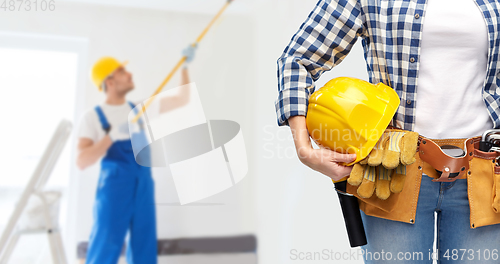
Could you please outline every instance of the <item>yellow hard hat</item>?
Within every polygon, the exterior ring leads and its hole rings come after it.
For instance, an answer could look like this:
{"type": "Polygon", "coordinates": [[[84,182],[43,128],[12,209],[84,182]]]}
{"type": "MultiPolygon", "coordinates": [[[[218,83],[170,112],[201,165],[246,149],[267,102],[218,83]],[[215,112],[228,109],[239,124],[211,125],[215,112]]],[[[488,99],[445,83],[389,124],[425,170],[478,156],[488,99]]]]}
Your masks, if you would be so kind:
{"type": "Polygon", "coordinates": [[[112,57],[101,57],[93,66],[91,72],[91,78],[94,84],[98,87],[99,91],[102,91],[102,84],[105,79],[117,69],[121,66],[125,66],[128,62],[126,61],[122,63],[119,62],[119,61],[112,57]]]}
{"type": "Polygon", "coordinates": [[[348,77],[339,77],[331,80],[321,88],[316,91],[310,96],[306,120],[307,128],[311,137],[317,144],[342,153],[357,154],[356,160],[345,165],[349,166],[365,158],[373,148],[389,124],[400,103],[397,93],[390,87],[382,83],[373,84],[360,79],[348,77]]]}

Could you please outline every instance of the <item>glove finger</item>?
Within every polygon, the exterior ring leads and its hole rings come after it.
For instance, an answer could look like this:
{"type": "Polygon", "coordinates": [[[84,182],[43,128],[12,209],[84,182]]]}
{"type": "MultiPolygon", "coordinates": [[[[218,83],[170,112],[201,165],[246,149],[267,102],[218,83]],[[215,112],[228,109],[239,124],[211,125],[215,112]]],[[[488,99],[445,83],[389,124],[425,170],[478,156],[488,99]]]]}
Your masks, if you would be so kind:
{"type": "Polygon", "coordinates": [[[368,158],[368,162],[367,163],[371,166],[377,166],[381,164],[382,163],[383,153],[384,153],[383,149],[373,149],[370,153],[370,154],[368,158]]]}
{"type": "Polygon", "coordinates": [[[388,133],[383,133],[382,136],[376,144],[375,146],[370,153],[367,160],[369,165],[372,166],[377,166],[381,164],[382,163],[383,153],[383,146],[387,143],[385,143],[388,139],[388,133]]]}
{"type": "Polygon", "coordinates": [[[393,171],[386,168],[382,166],[377,166],[378,172],[378,179],[376,182],[376,193],[377,197],[383,200],[385,200],[389,197],[391,193],[390,189],[391,175],[393,171]]]}
{"type": "Polygon", "coordinates": [[[372,196],[375,189],[375,182],[373,181],[371,181],[365,178],[363,178],[363,180],[357,190],[358,195],[362,198],[369,198],[372,196]]]}
{"type": "Polygon", "coordinates": [[[359,186],[361,183],[363,179],[364,174],[365,166],[358,163],[357,163],[353,165],[353,169],[351,171],[350,175],[347,180],[348,183],[354,186],[359,186]]]}
{"type": "Polygon", "coordinates": [[[186,62],[190,62],[194,59],[194,55],[196,47],[197,46],[188,45],[188,47],[187,47],[182,51],[182,55],[185,56],[186,56],[186,62]]]}
{"type": "Polygon", "coordinates": [[[415,155],[416,157],[416,151],[418,142],[418,138],[419,134],[416,132],[407,132],[403,137],[401,140],[401,163],[404,165],[409,165],[415,162],[416,160],[415,155]]]}
{"type": "Polygon", "coordinates": [[[380,199],[385,200],[389,197],[391,193],[390,188],[390,181],[381,179],[378,179],[376,182],[376,196],[380,199]]]}
{"type": "Polygon", "coordinates": [[[393,131],[389,132],[389,141],[388,139],[384,148],[384,155],[382,161],[382,165],[388,169],[394,169],[399,165],[400,161],[400,145],[401,139],[402,137],[405,133],[401,131],[393,131]]]}
{"type": "Polygon", "coordinates": [[[406,166],[401,164],[396,168],[391,180],[390,188],[391,192],[395,193],[399,193],[403,190],[406,176],[406,166]]]}
{"type": "Polygon", "coordinates": [[[372,196],[375,189],[376,168],[371,166],[366,166],[364,172],[362,183],[360,185],[357,190],[358,195],[363,198],[368,198],[372,196]]]}

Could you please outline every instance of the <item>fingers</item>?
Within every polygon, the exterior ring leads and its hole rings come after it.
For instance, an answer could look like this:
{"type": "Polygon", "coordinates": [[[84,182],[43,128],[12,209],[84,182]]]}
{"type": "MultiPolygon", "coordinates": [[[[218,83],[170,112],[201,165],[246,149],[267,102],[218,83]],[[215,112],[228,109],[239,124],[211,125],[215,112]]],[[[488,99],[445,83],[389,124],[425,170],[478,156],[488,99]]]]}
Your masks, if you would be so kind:
{"type": "Polygon", "coordinates": [[[379,178],[376,182],[376,187],[375,185],[376,192],[376,196],[381,199],[384,200],[385,200],[389,197],[391,193],[390,188],[390,183],[391,181],[379,178]]]}
{"type": "Polygon", "coordinates": [[[406,166],[401,164],[395,169],[395,172],[391,179],[391,185],[390,187],[392,192],[395,193],[399,193],[403,190],[405,181],[406,170],[406,166]]]}
{"type": "Polygon", "coordinates": [[[372,195],[375,189],[376,168],[376,167],[369,166],[365,166],[364,169],[362,181],[357,190],[358,195],[363,198],[370,198],[372,195]]]}
{"type": "Polygon", "coordinates": [[[384,153],[383,149],[373,149],[370,153],[368,157],[368,161],[367,163],[371,166],[377,166],[381,164],[382,162],[383,153],[384,153]]]}
{"type": "Polygon", "coordinates": [[[384,146],[385,146],[388,139],[388,133],[384,133],[377,143],[368,156],[368,161],[367,161],[370,166],[377,166],[381,164],[382,162],[383,157],[384,153],[384,146]]]}
{"type": "Polygon", "coordinates": [[[390,186],[390,190],[394,193],[399,193],[403,190],[405,181],[405,175],[401,174],[394,174],[392,178],[391,179],[390,186]]]}
{"type": "Polygon", "coordinates": [[[344,166],[334,162],[328,162],[322,165],[324,165],[325,172],[322,174],[324,174],[332,179],[332,180],[337,181],[342,179],[348,176],[352,173],[353,167],[354,166],[344,166]]]}
{"type": "Polygon", "coordinates": [[[335,170],[335,174],[330,177],[331,178],[336,181],[340,180],[350,175],[351,171],[352,171],[352,167],[350,166],[348,167],[344,166],[338,166],[340,167],[335,170]]]}
{"type": "Polygon", "coordinates": [[[356,154],[345,154],[339,153],[326,149],[320,149],[318,150],[312,150],[308,152],[306,157],[302,157],[300,160],[306,165],[311,168],[331,178],[332,180],[337,181],[349,176],[352,170],[353,166],[344,166],[338,163],[343,162],[353,162],[356,158],[356,154]]]}
{"type": "Polygon", "coordinates": [[[375,189],[375,182],[373,181],[367,180],[369,179],[364,178],[360,186],[358,187],[357,192],[360,197],[365,198],[369,198],[372,196],[375,189]]]}
{"type": "Polygon", "coordinates": [[[353,167],[349,166],[349,167],[345,166],[335,165],[329,165],[331,166],[326,166],[319,168],[312,168],[330,178],[334,181],[339,181],[345,178],[350,175],[351,172],[353,167]]]}
{"type": "Polygon", "coordinates": [[[365,158],[359,161],[358,163],[364,165],[368,164],[368,157],[365,157],[365,158]]]}
{"type": "Polygon", "coordinates": [[[386,150],[384,154],[384,157],[382,163],[385,168],[390,169],[394,169],[399,165],[400,161],[400,153],[398,152],[393,151],[389,150],[386,150]]]}
{"type": "Polygon", "coordinates": [[[347,181],[348,181],[348,183],[354,186],[357,186],[361,184],[363,177],[365,168],[366,167],[362,165],[357,163],[355,164],[354,164],[353,168],[347,181]]]}
{"type": "Polygon", "coordinates": [[[389,139],[386,144],[384,155],[382,162],[383,166],[389,169],[394,169],[399,165],[400,161],[400,145],[401,139],[404,134],[404,132],[399,132],[391,131],[389,134],[389,139]]]}
{"type": "Polygon", "coordinates": [[[191,44],[186,47],[182,52],[182,55],[186,57],[186,62],[189,63],[192,61],[195,55],[195,51],[197,47],[197,46],[196,42],[195,44],[191,44]]]}
{"type": "Polygon", "coordinates": [[[389,197],[391,193],[390,188],[391,177],[393,174],[393,170],[386,169],[384,166],[378,166],[378,178],[376,182],[376,193],[377,197],[383,200],[385,200],[389,197]]]}
{"type": "Polygon", "coordinates": [[[335,152],[332,151],[332,159],[334,162],[341,163],[341,162],[345,163],[349,163],[354,161],[355,159],[356,161],[356,154],[346,154],[335,152]]]}
{"type": "Polygon", "coordinates": [[[404,165],[410,165],[416,161],[416,158],[415,158],[418,141],[418,133],[414,132],[408,132],[403,136],[401,144],[401,163],[404,165]]]}

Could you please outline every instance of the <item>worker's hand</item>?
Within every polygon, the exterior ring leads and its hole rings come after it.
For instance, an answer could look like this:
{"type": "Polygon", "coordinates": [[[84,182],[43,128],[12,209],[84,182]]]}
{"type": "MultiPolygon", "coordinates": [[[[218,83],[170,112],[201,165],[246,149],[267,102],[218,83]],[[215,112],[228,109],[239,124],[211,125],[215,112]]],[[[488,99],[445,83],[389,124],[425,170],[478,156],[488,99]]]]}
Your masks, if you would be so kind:
{"type": "Polygon", "coordinates": [[[191,44],[190,44],[182,51],[182,55],[185,56],[186,56],[186,63],[188,64],[192,62],[195,56],[195,53],[197,48],[197,44],[194,44],[194,46],[191,44]]]}
{"type": "Polygon", "coordinates": [[[337,181],[349,175],[352,168],[351,166],[344,166],[338,163],[350,163],[356,159],[356,154],[344,154],[336,152],[326,148],[314,149],[311,144],[309,133],[306,126],[305,116],[293,116],[288,119],[293,136],[296,150],[299,158],[302,163],[311,168],[331,178],[332,180],[337,181]]]}
{"type": "Polygon", "coordinates": [[[356,154],[345,154],[333,151],[325,148],[316,149],[304,147],[297,149],[297,153],[302,163],[311,168],[331,178],[332,180],[337,181],[350,175],[353,166],[345,166],[338,163],[348,163],[353,162],[356,158],[356,154]]]}
{"type": "Polygon", "coordinates": [[[124,123],[123,124],[117,127],[110,127],[108,130],[107,134],[113,142],[121,140],[125,140],[130,139],[128,123],[124,123]]]}

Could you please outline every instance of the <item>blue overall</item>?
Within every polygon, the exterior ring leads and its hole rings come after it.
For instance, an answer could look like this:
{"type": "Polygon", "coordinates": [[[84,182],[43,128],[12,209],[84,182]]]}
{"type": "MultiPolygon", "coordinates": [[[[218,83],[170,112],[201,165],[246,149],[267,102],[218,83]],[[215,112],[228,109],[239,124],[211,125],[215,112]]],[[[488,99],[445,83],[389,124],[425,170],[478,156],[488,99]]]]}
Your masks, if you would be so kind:
{"type": "MultiPolygon", "coordinates": [[[[154,199],[154,184],[150,168],[141,166],[136,163],[130,139],[115,141],[108,150],[101,163],[101,170],[96,195],[96,199],[94,207],[94,223],[90,238],[86,264],[117,264],[127,232],[129,230],[129,237],[126,256],[128,264],[157,264],[157,256],[156,217],[154,199]]],[[[101,108],[98,105],[95,109],[99,117],[103,129],[106,130],[110,126],[101,108]]],[[[144,138],[144,129],[139,133],[135,133],[133,137],[144,138]]],[[[133,104],[129,102],[130,106],[134,108],[133,104]]]]}

